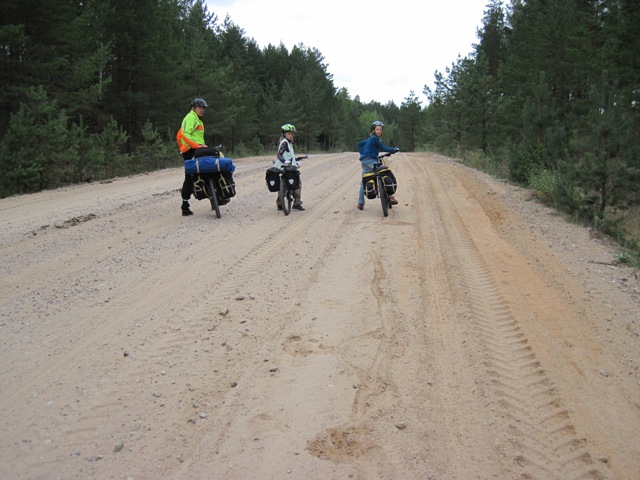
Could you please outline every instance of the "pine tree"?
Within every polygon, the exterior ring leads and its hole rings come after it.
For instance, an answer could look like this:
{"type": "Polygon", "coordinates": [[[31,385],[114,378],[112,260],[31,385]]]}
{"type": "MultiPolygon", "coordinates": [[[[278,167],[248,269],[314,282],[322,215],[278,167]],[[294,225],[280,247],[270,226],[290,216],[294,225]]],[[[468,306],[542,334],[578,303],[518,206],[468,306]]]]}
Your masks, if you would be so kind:
{"type": "Polygon", "coordinates": [[[419,145],[421,137],[422,112],[421,103],[414,92],[412,90],[407,98],[406,97],[400,108],[400,112],[397,123],[400,130],[400,143],[405,151],[415,151],[419,145]]]}
{"type": "Polygon", "coordinates": [[[638,150],[631,119],[625,111],[615,82],[610,82],[606,70],[599,88],[593,88],[590,95],[592,106],[588,116],[583,123],[583,130],[572,142],[574,162],[564,165],[566,173],[575,187],[579,202],[577,206],[584,216],[592,214],[594,218],[603,220],[609,208],[625,208],[638,200],[640,170],[637,159],[638,150]]]}
{"type": "Polygon", "coordinates": [[[0,168],[2,172],[2,196],[34,192],[61,185],[67,173],[69,157],[65,154],[68,143],[67,131],[68,119],[65,111],[58,108],[57,103],[48,99],[44,88],[40,86],[28,89],[26,99],[15,114],[11,116],[9,127],[2,141],[0,149],[0,168]]]}

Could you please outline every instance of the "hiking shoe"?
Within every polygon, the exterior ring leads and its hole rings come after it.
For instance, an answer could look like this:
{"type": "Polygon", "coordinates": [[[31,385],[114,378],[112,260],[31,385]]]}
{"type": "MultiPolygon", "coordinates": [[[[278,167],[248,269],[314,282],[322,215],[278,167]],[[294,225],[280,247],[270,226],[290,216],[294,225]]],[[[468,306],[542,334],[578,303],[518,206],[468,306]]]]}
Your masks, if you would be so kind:
{"type": "Polygon", "coordinates": [[[398,203],[398,202],[394,197],[390,197],[389,200],[392,206],[393,205],[397,205],[398,203]]]}
{"type": "Polygon", "coordinates": [[[364,209],[364,205],[360,204],[357,204],[357,210],[362,210],[364,209]]]}
{"type": "Polygon", "coordinates": [[[305,211],[305,208],[300,204],[295,204],[292,206],[292,210],[293,209],[301,211],[305,211]]]}
{"type": "Polygon", "coordinates": [[[182,216],[188,216],[193,215],[193,212],[188,208],[184,209],[182,209],[182,216]]]}

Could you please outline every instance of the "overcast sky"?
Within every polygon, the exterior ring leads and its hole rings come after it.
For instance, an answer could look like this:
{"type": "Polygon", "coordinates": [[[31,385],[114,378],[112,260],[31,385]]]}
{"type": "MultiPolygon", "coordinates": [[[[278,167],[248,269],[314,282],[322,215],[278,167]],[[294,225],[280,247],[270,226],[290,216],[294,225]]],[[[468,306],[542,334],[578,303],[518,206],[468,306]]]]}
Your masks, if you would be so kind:
{"type": "Polygon", "coordinates": [[[254,39],[262,49],[269,44],[277,46],[282,42],[289,50],[300,43],[320,51],[337,88],[346,88],[353,99],[358,95],[363,103],[374,100],[384,104],[392,99],[399,107],[412,89],[425,106],[428,102],[422,92],[425,84],[433,89],[434,71],[442,72],[457,60],[458,54],[464,57],[471,53],[473,44],[478,42],[477,36],[488,0],[295,0],[285,1],[263,0],[207,0],[208,10],[218,16],[220,24],[228,14],[233,23],[245,31],[245,37],[254,39]]]}

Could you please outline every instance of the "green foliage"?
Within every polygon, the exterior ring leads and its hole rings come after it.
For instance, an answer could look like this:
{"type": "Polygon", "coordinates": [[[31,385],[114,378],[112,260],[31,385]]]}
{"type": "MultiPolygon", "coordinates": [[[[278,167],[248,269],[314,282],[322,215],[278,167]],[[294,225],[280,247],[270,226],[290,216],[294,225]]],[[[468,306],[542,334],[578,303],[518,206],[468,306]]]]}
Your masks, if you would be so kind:
{"type": "Polygon", "coordinates": [[[620,252],[614,256],[614,260],[618,263],[623,264],[627,264],[631,262],[631,255],[627,252],[620,252]]]}
{"type": "Polygon", "coordinates": [[[463,155],[463,160],[464,164],[478,170],[486,172],[501,178],[506,178],[507,174],[498,158],[484,153],[480,148],[475,150],[466,150],[463,155]]]}
{"type": "Polygon", "coordinates": [[[545,203],[550,204],[554,204],[554,195],[558,188],[559,178],[558,172],[544,168],[536,170],[529,175],[528,183],[528,187],[532,189],[538,198],[545,203]]]}
{"type": "Polygon", "coordinates": [[[148,119],[142,129],[141,133],[142,141],[135,150],[134,157],[138,160],[135,162],[138,171],[148,171],[170,166],[175,165],[175,161],[178,156],[175,152],[176,148],[170,148],[157,131],[148,119]]]}
{"type": "Polygon", "coordinates": [[[509,170],[511,178],[517,182],[526,185],[529,181],[529,179],[533,172],[543,167],[544,149],[544,145],[538,142],[526,143],[521,143],[512,145],[512,152],[509,161],[509,170]]]}
{"type": "Polygon", "coordinates": [[[616,85],[608,82],[608,73],[604,71],[600,88],[594,87],[591,92],[591,108],[584,122],[584,128],[574,138],[572,144],[575,161],[568,170],[574,179],[576,187],[585,198],[594,199],[597,215],[602,217],[608,207],[616,207],[625,208],[638,201],[638,183],[640,176],[637,157],[638,150],[637,136],[634,134],[632,120],[623,108],[621,100],[617,94],[616,85]]]}
{"type": "Polygon", "coordinates": [[[26,100],[11,118],[7,132],[3,138],[0,150],[1,154],[0,163],[3,172],[2,179],[2,196],[33,192],[58,186],[68,167],[68,161],[64,154],[68,146],[67,124],[68,120],[65,112],[58,109],[55,101],[49,100],[43,87],[31,87],[26,92],[27,96],[26,100]]]}
{"type": "Polygon", "coordinates": [[[402,145],[404,151],[415,151],[417,146],[421,143],[422,133],[422,112],[421,103],[412,90],[409,95],[405,100],[401,106],[397,124],[400,130],[400,142],[397,144],[402,145]]]}
{"type": "Polygon", "coordinates": [[[243,143],[238,144],[233,152],[233,154],[238,157],[243,157],[256,156],[270,154],[275,154],[275,149],[272,151],[267,151],[260,141],[258,137],[254,137],[253,141],[251,141],[247,146],[243,143]]]}
{"type": "Polygon", "coordinates": [[[102,163],[96,173],[100,178],[108,178],[140,171],[136,168],[129,168],[130,155],[124,150],[128,140],[128,135],[124,131],[113,118],[112,118],[103,130],[94,135],[94,142],[102,160],[102,163]]]}

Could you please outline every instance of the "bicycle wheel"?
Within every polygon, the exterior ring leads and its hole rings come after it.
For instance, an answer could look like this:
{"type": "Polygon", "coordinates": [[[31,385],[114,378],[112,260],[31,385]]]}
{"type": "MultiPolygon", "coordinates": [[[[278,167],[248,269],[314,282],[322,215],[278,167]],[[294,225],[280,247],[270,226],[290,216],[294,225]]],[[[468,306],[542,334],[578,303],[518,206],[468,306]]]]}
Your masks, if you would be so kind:
{"type": "Polygon", "coordinates": [[[378,193],[381,201],[384,218],[388,216],[389,200],[386,191],[383,179],[381,176],[377,176],[377,183],[378,193]]]}
{"type": "Polygon", "coordinates": [[[212,178],[208,178],[206,183],[207,187],[207,193],[211,204],[212,210],[214,210],[217,218],[221,218],[221,215],[216,191],[213,179],[212,178]]]}
{"type": "Polygon", "coordinates": [[[288,190],[283,175],[280,178],[280,187],[278,192],[279,204],[282,208],[285,215],[288,215],[290,212],[290,208],[287,208],[287,194],[288,190]]]}
{"type": "Polygon", "coordinates": [[[293,193],[288,187],[285,195],[286,199],[286,205],[283,207],[285,212],[287,215],[291,212],[293,200],[294,200],[293,195],[293,193]]]}
{"type": "Polygon", "coordinates": [[[291,206],[293,203],[293,195],[287,186],[285,184],[285,190],[284,199],[282,203],[282,211],[283,209],[285,215],[289,215],[291,212],[291,206]]]}

